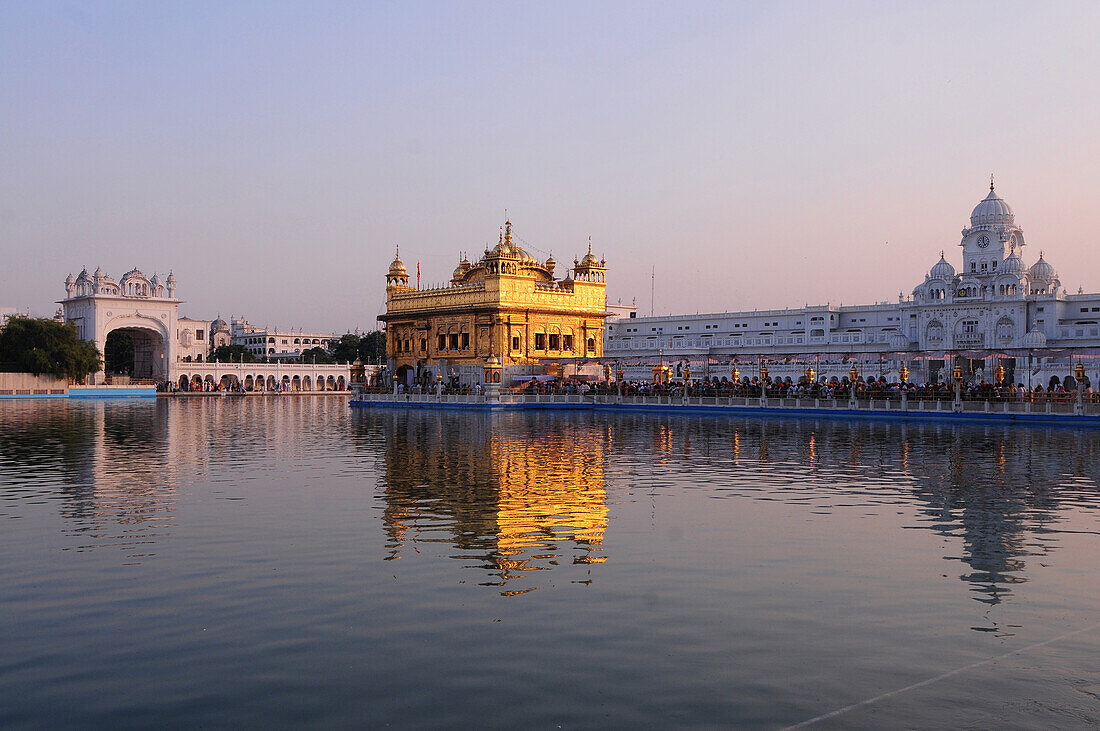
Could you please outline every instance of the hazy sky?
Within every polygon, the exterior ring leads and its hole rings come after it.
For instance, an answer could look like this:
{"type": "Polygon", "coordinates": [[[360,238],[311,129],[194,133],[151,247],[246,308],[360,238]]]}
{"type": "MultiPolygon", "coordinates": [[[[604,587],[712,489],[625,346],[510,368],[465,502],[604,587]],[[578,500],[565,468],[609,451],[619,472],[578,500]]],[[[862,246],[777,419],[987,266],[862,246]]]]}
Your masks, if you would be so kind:
{"type": "Polygon", "coordinates": [[[411,269],[420,260],[424,284],[447,281],[462,249],[477,255],[496,238],[506,210],[531,253],[571,262],[592,235],[595,251],[609,260],[608,295],[650,312],[650,268],[656,267],[656,311],[668,313],[894,300],[919,282],[943,249],[958,267],[960,230],[987,189],[990,171],[1026,233],[1025,265],[1044,250],[1070,290],[1100,291],[1095,221],[1100,187],[1100,3],[522,3],[210,3],[16,2],[0,2],[0,304],[51,314],[67,273],[100,266],[116,278],[135,265],[147,273],[174,271],[189,316],[244,315],[257,324],[331,329],[372,328],[384,301],[384,274],[397,243],[411,269]]]}

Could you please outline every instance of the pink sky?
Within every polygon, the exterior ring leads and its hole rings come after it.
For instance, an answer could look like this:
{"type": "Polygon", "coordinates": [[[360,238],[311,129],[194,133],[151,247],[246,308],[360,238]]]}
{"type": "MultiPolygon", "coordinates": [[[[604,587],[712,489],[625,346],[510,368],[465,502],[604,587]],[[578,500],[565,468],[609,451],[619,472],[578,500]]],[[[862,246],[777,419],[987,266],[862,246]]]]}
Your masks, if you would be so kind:
{"type": "Polygon", "coordinates": [[[1015,3],[593,4],[254,4],[113,5],[28,3],[0,4],[0,262],[0,304],[51,314],[67,273],[100,266],[117,277],[132,267],[176,274],[188,316],[244,315],[257,324],[331,329],[372,328],[384,300],[384,273],[397,242],[408,265],[420,260],[425,283],[447,281],[460,249],[476,254],[495,238],[507,208],[517,234],[537,256],[552,250],[559,263],[583,253],[588,236],[610,265],[608,297],[650,307],[650,270],[656,266],[656,311],[666,313],[894,300],[919,282],[943,249],[957,266],[959,231],[987,190],[990,171],[1027,235],[1026,264],[1044,250],[1069,290],[1100,291],[1100,266],[1092,220],[1100,186],[1100,77],[1100,5],[1015,3]]]}

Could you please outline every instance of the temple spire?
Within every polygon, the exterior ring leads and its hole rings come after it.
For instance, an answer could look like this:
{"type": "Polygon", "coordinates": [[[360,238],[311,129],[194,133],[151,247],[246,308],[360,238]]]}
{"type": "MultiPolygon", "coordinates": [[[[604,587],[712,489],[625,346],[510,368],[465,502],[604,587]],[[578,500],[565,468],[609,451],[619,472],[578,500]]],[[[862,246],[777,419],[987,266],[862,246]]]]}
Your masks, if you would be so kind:
{"type": "Polygon", "coordinates": [[[994,177],[993,173],[991,173],[990,178],[990,191],[992,192],[994,189],[994,177]]]}

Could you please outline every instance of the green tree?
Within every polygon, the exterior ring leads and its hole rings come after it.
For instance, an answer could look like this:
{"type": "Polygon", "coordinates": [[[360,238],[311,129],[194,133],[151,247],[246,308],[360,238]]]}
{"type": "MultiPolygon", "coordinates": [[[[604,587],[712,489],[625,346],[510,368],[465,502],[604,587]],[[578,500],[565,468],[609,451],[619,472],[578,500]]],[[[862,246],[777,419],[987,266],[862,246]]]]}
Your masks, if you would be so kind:
{"type": "Polygon", "coordinates": [[[360,337],[353,333],[345,333],[333,346],[330,354],[333,361],[340,363],[349,363],[355,361],[358,357],[358,353],[360,341],[360,337]]]}
{"type": "Polygon", "coordinates": [[[318,346],[310,348],[302,352],[300,361],[303,363],[311,363],[328,364],[333,362],[332,358],[324,348],[318,346]]]}
{"type": "Polygon", "coordinates": [[[255,362],[255,358],[251,351],[246,347],[242,345],[235,344],[233,345],[224,345],[218,346],[210,356],[210,360],[216,360],[219,362],[243,362],[250,363],[255,362]]]}
{"type": "Polygon", "coordinates": [[[360,358],[364,363],[385,361],[386,353],[386,340],[385,333],[380,330],[375,330],[368,333],[361,338],[358,349],[358,353],[360,358]]]}
{"type": "Polygon", "coordinates": [[[49,319],[14,317],[0,333],[0,369],[11,372],[25,372],[37,375],[45,374],[78,381],[100,370],[102,363],[99,351],[93,343],[81,340],[78,336],[75,327],[49,319]]]}

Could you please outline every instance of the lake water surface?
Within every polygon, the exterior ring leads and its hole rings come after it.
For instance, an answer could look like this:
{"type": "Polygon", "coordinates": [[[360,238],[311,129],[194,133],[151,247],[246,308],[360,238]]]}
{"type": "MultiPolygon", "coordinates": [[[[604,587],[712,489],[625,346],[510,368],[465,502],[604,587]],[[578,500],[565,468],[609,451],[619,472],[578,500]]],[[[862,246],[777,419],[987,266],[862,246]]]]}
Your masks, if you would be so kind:
{"type": "Polygon", "coordinates": [[[1100,430],[620,413],[352,410],[341,397],[253,397],[109,402],[0,402],[0,727],[156,726],[495,727],[543,728],[737,726],[780,728],[816,719],[812,727],[1096,727],[1100,716],[1100,430]]]}

